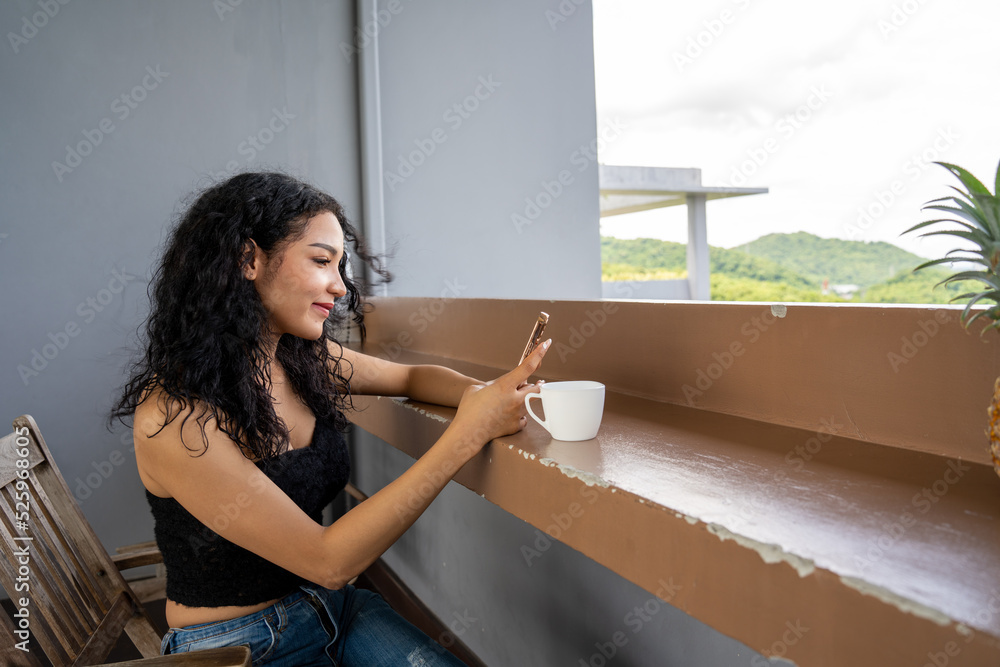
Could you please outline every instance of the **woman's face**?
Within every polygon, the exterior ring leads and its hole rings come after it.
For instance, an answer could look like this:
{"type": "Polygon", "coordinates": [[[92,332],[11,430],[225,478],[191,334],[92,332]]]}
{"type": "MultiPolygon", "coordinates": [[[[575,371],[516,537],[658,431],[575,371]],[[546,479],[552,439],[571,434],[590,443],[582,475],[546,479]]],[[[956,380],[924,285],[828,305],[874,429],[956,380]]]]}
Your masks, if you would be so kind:
{"type": "Polygon", "coordinates": [[[338,268],[344,251],[344,237],[341,225],[333,213],[323,212],[309,219],[302,237],[289,244],[280,252],[269,257],[258,246],[247,274],[253,282],[270,317],[270,326],[277,336],[287,333],[301,338],[315,340],[322,336],[324,323],[333,308],[335,299],[346,295],[346,289],[338,268]]]}

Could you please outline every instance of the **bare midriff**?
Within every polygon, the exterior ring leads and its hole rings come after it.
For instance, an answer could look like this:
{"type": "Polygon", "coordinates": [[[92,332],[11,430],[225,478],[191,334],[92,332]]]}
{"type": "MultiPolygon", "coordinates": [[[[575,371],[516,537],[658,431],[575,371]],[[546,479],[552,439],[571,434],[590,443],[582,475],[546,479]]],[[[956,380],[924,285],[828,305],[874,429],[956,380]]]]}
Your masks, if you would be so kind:
{"type": "Polygon", "coordinates": [[[200,607],[189,607],[168,599],[165,608],[166,619],[170,628],[182,628],[193,625],[223,621],[241,617],[267,608],[277,602],[280,598],[250,606],[200,607]]]}

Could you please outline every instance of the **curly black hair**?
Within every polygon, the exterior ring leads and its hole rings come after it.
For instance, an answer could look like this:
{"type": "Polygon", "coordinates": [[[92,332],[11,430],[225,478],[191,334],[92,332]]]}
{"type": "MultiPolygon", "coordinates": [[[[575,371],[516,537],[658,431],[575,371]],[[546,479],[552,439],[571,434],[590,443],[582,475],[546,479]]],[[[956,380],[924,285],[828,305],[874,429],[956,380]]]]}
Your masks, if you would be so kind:
{"type": "MultiPolygon", "coordinates": [[[[284,173],[241,173],[204,190],[176,223],[149,287],[150,313],[141,338],[144,352],[129,365],[129,377],[109,419],[128,420],[151,391],[159,389],[167,407],[164,427],[183,412],[185,421],[193,415],[201,427],[203,443],[206,448],[205,425],[210,418],[253,459],[268,459],[281,452],[288,440],[288,428],[275,412],[270,392],[271,380],[267,360],[267,313],[253,283],[245,278],[244,269],[252,257],[250,240],[270,256],[304,235],[308,218],[330,211],[342,225],[346,249],[338,267],[348,292],[331,318],[353,319],[364,338],[365,282],[351,276],[347,247],[353,245],[353,254],[387,282],[390,278],[381,259],[368,250],[335,198],[284,173]]],[[[342,411],[350,407],[350,368],[340,355],[332,354],[328,341],[340,350],[329,321],[320,340],[307,340],[286,334],[279,339],[275,356],[298,395],[319,420],[331,420],[342,430],[348,425],[342,411]]]]}

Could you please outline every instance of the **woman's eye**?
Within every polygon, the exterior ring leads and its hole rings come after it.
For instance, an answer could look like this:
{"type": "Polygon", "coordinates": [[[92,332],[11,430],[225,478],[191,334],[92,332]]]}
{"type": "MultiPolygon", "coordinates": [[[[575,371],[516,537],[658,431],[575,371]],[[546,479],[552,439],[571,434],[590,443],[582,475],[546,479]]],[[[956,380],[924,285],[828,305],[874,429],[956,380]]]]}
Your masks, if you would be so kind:
{"type": "Polygon", "coordinates": [[[315,262],[321,266],[326,266],[331,263],[331,260],[330,260],[326,258],[318,258],[313,260],[315,262]]]}

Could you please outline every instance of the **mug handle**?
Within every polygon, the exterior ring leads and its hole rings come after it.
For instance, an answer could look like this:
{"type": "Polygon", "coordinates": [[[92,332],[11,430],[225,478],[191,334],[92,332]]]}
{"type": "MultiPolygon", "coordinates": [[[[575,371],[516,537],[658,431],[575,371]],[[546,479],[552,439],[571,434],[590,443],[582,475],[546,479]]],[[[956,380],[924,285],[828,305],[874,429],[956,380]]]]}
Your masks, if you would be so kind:
{"type": "Polygon", "coordinates": [[[530,400],[533,398],[543,399],[540,393],[530,393],[525,396],[525,406],[527,411],[533,419],[549,432],[549,428],[547,422],[539,418],[533,411],[530,404],[530,400]]]}

